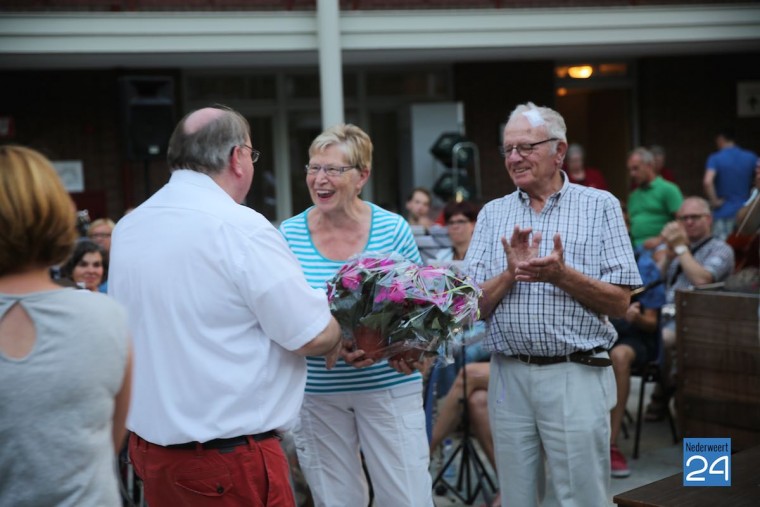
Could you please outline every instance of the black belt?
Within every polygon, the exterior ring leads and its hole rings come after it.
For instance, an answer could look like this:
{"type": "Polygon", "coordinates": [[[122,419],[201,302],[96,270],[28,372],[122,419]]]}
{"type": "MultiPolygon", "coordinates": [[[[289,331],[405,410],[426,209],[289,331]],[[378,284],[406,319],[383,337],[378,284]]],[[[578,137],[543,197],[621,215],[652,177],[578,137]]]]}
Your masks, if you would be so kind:
{"type": "Polygon", "coordinates": [[[511,355],[509,357],[518,360],[527,364],[546,365],[568,362],[573,362],[596,367],[607,367],[612,365],[611,359],[603,357],[594,357],[595,354],[608,350],[603,347],[596,347],[591,350],[574,352],[568,355],[562,356],[537,356],[521,354],[511,355]]]}
{"type": "Polygon", "coordinates": [[[199,444],[204,449],[228,449],[248,444],[248,437],[251,437],[255,441],[260,441],[271,438],[279,438],[279,435],[274,429],[266,432],[257,434],[221,439],[214,439],[203,443],[193,442],[167,445],[163,447],[171,449],[196,449],[199,444]]]}

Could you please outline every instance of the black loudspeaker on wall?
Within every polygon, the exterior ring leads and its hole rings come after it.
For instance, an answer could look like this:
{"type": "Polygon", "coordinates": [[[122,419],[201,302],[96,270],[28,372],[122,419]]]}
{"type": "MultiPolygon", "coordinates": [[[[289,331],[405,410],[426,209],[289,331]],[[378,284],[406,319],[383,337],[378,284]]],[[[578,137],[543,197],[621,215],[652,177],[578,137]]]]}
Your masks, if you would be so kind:
{"type": "Polygon", "coordinates": [[[174,111],[174,81],[172,77],[158,76],[124,76],[119,79],[120,95],[122,111],[122,130],[124,134],[126,154],[127,159],[135,161],[144,161],[165,157],[169,138],[175,126],[174,111]]]}

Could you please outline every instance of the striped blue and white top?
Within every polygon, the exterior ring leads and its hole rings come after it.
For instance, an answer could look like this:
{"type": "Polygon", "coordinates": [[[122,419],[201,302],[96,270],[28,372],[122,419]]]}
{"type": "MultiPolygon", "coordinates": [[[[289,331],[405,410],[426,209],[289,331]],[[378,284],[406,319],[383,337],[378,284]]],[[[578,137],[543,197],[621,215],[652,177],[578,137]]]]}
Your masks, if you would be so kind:
{"type": "MultiPolygon", "coordinates": [[[[331,371],[326,369],[323,357],[307,357],[308,374],[305,393],[310,394],[327,394],[386,389],[400,384],[421,382],[421,374],[417,372],[407,376],[397,372],[384,361],[362,369],[357,369],[340,360],[331,371]]],[[[312,287],[326,289],[326,283],[346,262],[327,259],[316,249],[308,229],[307,217],[313,206],[303,212],[283,222],[279,228],[303,268],[307,281],[312,287]]],[[[363,252],[395,252],[416,263],[421,263],[421,258],[410,228],[402,217],[365,201],[372,211],[372,217],[369,238],[363,252]]]]}

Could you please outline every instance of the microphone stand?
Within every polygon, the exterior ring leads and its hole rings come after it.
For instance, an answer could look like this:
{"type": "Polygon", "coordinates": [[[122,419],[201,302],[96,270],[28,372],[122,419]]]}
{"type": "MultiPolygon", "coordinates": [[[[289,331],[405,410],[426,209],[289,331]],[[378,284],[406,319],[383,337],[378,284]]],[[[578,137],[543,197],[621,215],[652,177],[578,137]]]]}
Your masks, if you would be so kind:
{"type": "Polygon", "coordinates": [[[481,490],[487,505],[491,504],[493,494],[496,490],[494,482],[477,452],[471,437],[467,391],[466,346],[462,346],[462,364],[463,398],[458,401],[463,404],[461,417],[462,435],[460,442],[439,471],[433,481],[433,487],[436,492],[449,490],[461,501],[468,506],[473,504],[481,490]],[[460,464],[455,485],[448,482],[444,477],[445,472],[449,468],[461,452],[460,464]],[[473,480],[474,473],[475,484],[473,480]]]}

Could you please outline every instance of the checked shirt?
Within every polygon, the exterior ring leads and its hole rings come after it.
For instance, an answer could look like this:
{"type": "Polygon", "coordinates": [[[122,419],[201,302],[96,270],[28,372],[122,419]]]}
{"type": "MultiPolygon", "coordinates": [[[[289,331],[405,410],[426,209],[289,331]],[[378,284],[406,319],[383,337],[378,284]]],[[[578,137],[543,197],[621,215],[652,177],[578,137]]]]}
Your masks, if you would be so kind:
{"type": "MultiPolygon", "coordinates": [[[[530,206],[529,196],[520,190],[486,204],[479,215],[473,237],[465,261],[469,272],[479,284],[507,270],[507,262],[500,238],[505,237],[509,240],[516,225],[542,233],[539,256],[548,256],[553,249],[553,237],[558,231],[563,245],[565,264],[589,277],[617,285],[632,287],[641,286],[641,280],[618,200],[608,192],[569,183],[563,171],[563,187],[548,199],[542,211],[537,214],[530,206]]],[[[610,348],[618,336],[608,318],[585,307],[566,292],[549,283],[516,282],[489,317],[487,334],[484,344],[486,349],[510,355],[519,354],[542,356],[566,355],[579,350],[589,350],[599,346],[610,348]]]]}

